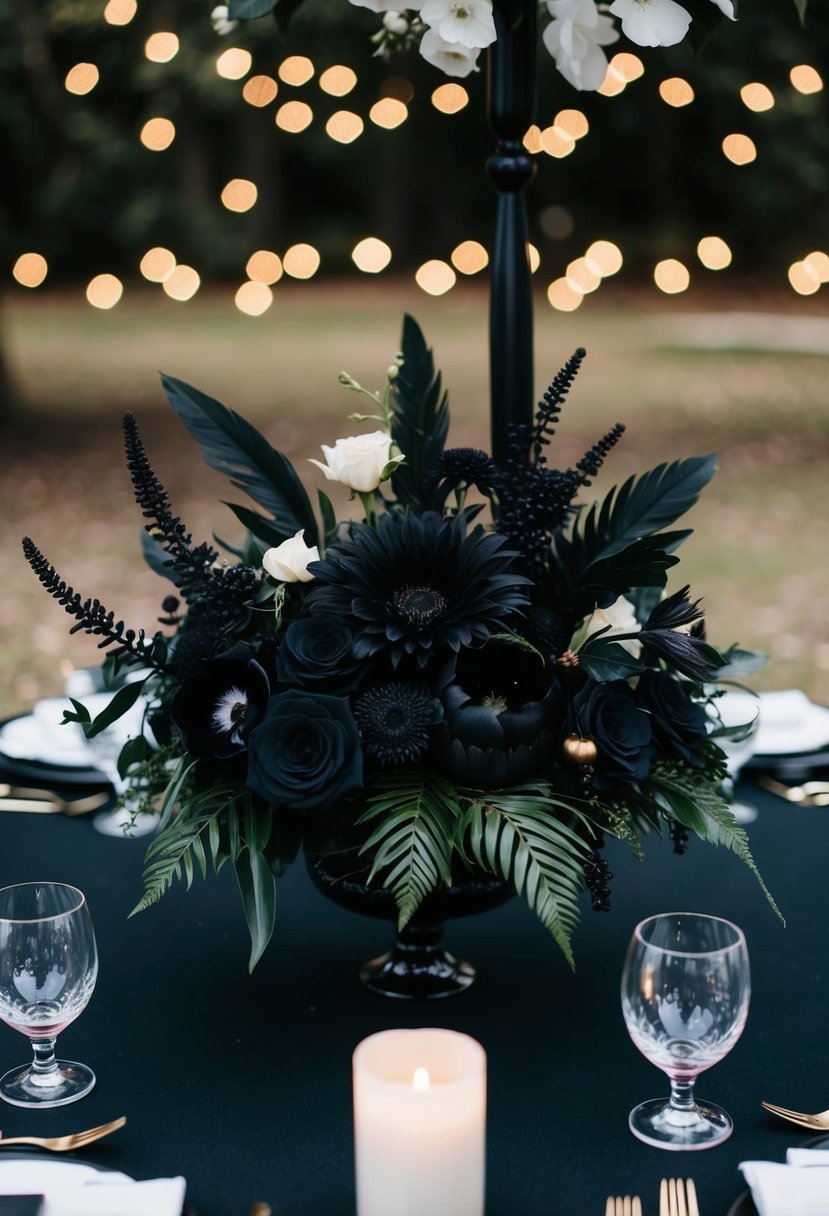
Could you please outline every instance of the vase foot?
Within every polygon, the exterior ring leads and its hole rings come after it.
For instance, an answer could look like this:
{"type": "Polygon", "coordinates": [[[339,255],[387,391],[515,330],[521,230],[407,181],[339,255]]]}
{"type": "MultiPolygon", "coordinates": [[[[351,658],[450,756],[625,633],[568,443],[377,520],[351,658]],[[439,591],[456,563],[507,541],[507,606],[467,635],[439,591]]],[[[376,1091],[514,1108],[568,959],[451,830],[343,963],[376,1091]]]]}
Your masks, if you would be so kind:
{"type": "Polygon", "coordinates": [[[443,949],[429,952],[429,957],[413,958],[408,950],[401,950],[399,941],[395,948],[381,956],[364,964],[360,971],[360,979],[367,987],[380,994],[391,998],[417,1000],[445,998],[460,994],[470,987],[477,975],[475,968],[469,963],[458,959],[443,949]]]}

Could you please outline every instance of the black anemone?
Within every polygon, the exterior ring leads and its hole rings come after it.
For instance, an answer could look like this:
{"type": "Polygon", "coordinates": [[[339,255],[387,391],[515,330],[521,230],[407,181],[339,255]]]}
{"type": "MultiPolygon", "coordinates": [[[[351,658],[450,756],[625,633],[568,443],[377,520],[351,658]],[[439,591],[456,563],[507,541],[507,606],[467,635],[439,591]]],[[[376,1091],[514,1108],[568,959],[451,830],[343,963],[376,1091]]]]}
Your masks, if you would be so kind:
{"type": "Polygon", "coordinates": [[[430,728],[441,716],[441,705],[425,690],[413,684],[401,682],[389,682],[370,689],[359,697],[353,705],[353,712],[359,728],[364,753],[383,767],[394,767],[413,763],[429,748],[430,728]]]}
{"type": "Polygon", "coordinates": [[[353,655],[361,659],[386,654],[396,669],[408,657],[423,669],[439,652],[457,652],[463,647],[481,645],[494,633],[510,628],[510,619],[528,603],[523,587],[531,582],[515,571],[516,553],[506,547],[504,537],[476,528],[468,535],[463,514],[444,520],[435,512],[400,517],[390,514],[382,516],[376,529],[355,524],[348,538],[329,547],[325,560],[310,565],[316,583],[306,603],[312,614],[337,617],[347,624],[354,635],[353,655]]]}
{"type": "Polygon", "coordinates": [[[170,714],[179,732],[184,748],[192,757],[200,759],[228,760],[246,751],[248,734],[262,717],[267,706],[270,690],[267,675],[246,646],[239,644],[225,655],[212,660],[178,687],[170,703],[170,714]]]}

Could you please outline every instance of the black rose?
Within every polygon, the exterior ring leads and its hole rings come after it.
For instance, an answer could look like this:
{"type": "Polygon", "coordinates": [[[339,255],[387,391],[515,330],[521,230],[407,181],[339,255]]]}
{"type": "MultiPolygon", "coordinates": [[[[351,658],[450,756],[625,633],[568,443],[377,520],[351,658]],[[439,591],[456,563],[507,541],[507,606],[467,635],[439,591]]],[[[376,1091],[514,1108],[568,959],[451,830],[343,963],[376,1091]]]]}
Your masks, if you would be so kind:
{"type": "Polygon", "coordinates": [[[196,759],[229,760],[246,750],[249,732],[263,716],[271,691],[266,673],[247,646],[240,644],[220,657],[213,659],[179,686],[170,702],[170,714],[177,728],[185,750],[196,759]]]}
{"type": "Polygon", "coordinates": [[[356,724],[346,699],[322,694],[287,691],[271,698],[264,719],[251,733],[249,743],[247,787],[269,802],[292,809],[318,810],[358,790],[362,784],[363,760],[356,724]]]}
{"type": "Polygon", "coordinates": [[[297,620],[290,625],[280,643],[277,659],[277,673],[280,683],[317,691],[345,693],[352,691],[356,685],[358,672],[362,664],[352,653],[352,633],[343,622],[332,618],[316,617],[297,620]]]}
{"type": "Polygon", "coordinates": [[[651,758],[649,745],[652,735],[650,716],[638,707],[633,693],[624,681],[597,682],[590,679],[572,700],[564,723],[563,737],[574,734],[585,739],[592,739],[599,751],[594,766],[594,780],[598,789],[607,788],[616,782],[641,780],[649,773],[651,758]]]}
{"type": "Polygon", "coordinates": [[[694,767],[702,767],[702,761],[697,754],[701,745],[707,737],[708,718],[703,707],[693,701],[683,685],[674,677],[664,672],[647,670],[640,676],[636,691],[637,704],[650,715],[653,738],[656,744],[667,754],[678,756],[694,767]]]}

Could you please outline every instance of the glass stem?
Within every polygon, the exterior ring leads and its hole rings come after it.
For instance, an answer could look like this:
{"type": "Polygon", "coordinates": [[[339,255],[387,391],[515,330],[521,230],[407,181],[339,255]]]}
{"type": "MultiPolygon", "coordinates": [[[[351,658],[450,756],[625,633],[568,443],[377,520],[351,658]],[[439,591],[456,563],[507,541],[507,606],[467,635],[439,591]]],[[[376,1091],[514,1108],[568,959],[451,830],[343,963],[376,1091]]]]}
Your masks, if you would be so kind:
{"type": "Polygon", "coordinates": [[[31,1070],[30,1079],[32,1084],[46,1088],[56,1086],[60,1081],[61,1077],[55,1055],[56,1037],[32,1040],[34,1059],[31,1070]]]}
{"type": "Polygon", "coordinates": [[[670,1105],[674,1110],[685,1113],[695,1112],[696,1107],[693,1094],[694,1080],[677,1080],[671,1079],[671,1086],[670,1105]]]}

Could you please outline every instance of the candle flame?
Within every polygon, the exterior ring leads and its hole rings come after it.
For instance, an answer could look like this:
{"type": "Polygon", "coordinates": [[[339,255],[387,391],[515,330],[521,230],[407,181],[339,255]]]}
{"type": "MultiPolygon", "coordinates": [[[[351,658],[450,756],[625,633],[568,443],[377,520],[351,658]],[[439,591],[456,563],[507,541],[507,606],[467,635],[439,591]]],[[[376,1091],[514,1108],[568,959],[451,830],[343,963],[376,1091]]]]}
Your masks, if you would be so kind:
{"type": "Polygon", "coordinates": [[[430,1077],[427,1069],[423,1067],[417,1067],[413,1075],[412,1086],[413,1090],[421,1092],[430,1090],[430,1077]]]}

